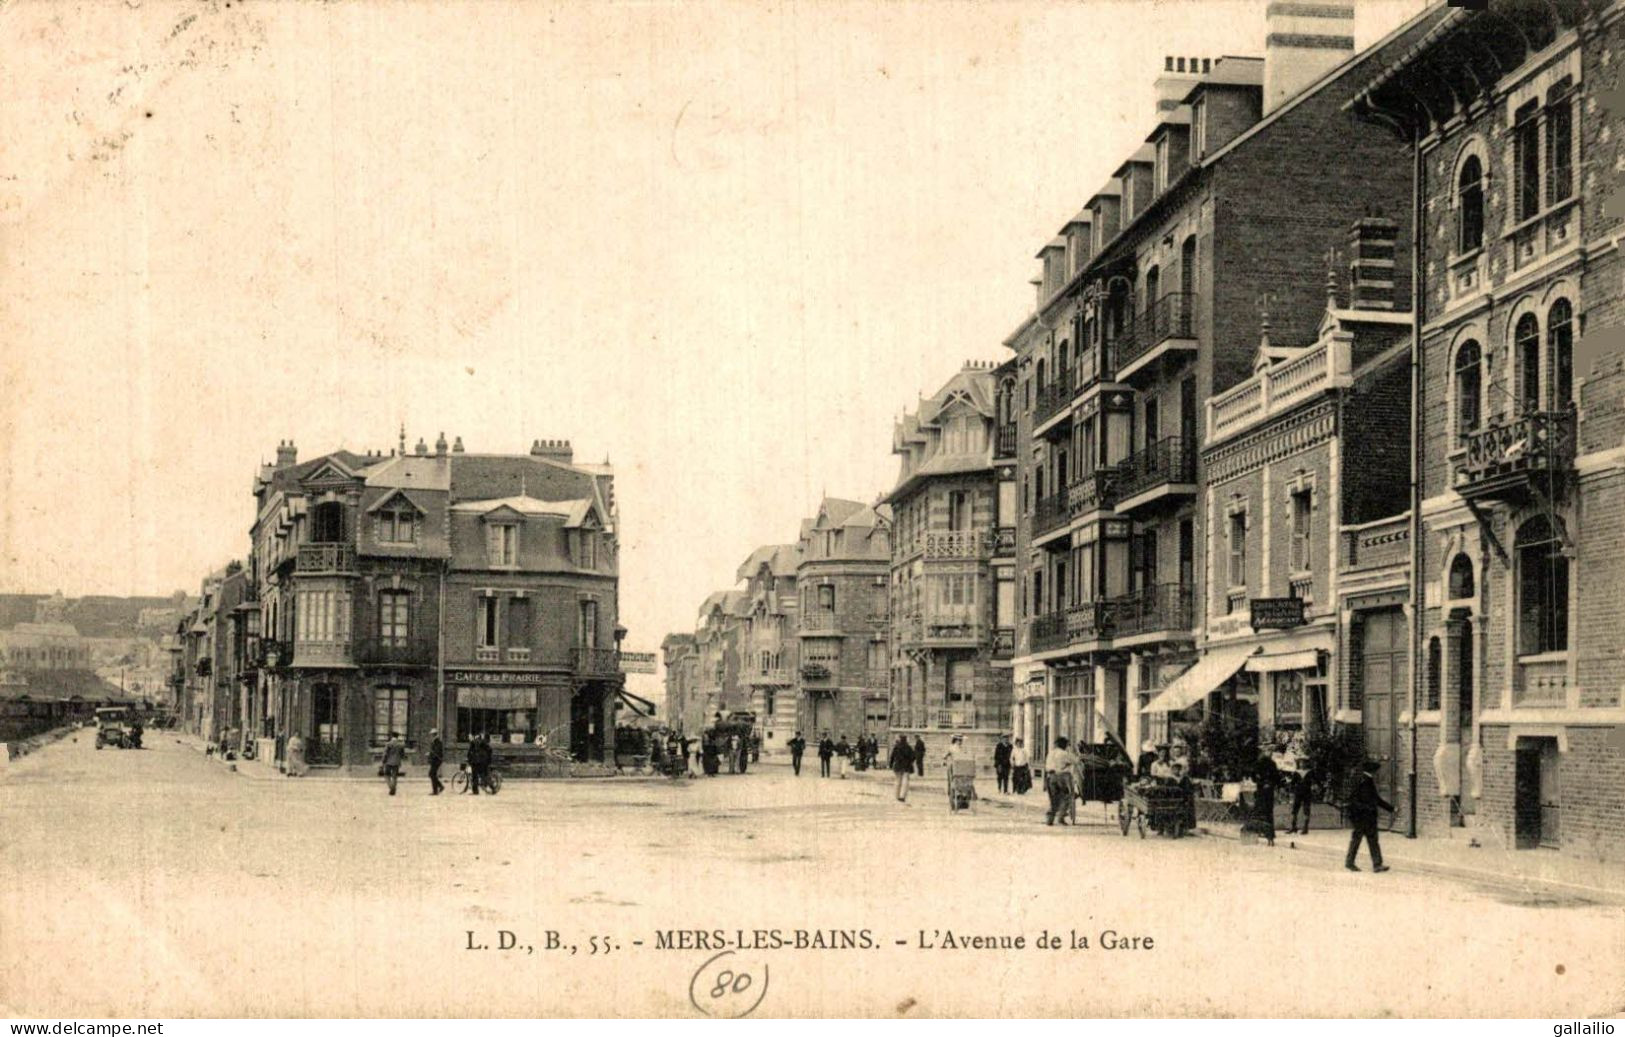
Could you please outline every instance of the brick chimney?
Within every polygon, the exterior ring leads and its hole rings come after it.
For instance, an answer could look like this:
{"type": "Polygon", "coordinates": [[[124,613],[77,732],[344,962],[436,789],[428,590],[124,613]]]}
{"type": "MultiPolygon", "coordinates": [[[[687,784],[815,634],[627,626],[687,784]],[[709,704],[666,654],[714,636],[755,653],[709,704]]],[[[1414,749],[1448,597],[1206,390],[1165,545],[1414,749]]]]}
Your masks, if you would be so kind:
{"type": "Polygon", "coordinates": [[[531,455],[561,462],[567,464],[573,463],[573,449],[569,440],[535,440],[530,451],[531,455]]]}
{"type": "Polygon", "coordinates": [[[1354,309],[1396,310],[1395,264],[1398,230],[1396,222],[1383,217],[1367,216],[1352,224],[1349,237],[1350,275],[1349,306],[1354,309]]]}
{"type": "Polygon", "coordinates": [[[1286,0],[1271,0],[1266,11],[1266,34],[1262,106],[1266,115],[1354,55],[1354,6],[1352,2],[1290,2],[1286,0]]]}
{"type": "Polygon", "coordinates": [[[297,461],[297,450],[292,439],[285,441],[280,441],[277,450],[275,468],[280,470],[295,465],[297,461]]]}
{"type": "Polygon", "coordinates": [[[1211,72],[1212,59],[1204,57],[1189,57],[1165,56],[1163,68],[1153,83],[1156,108],[1154,122],[1159,124],[1167,120],[1168,116],[1177,109],[1185,96],[1202,76],[1211,72]]]}

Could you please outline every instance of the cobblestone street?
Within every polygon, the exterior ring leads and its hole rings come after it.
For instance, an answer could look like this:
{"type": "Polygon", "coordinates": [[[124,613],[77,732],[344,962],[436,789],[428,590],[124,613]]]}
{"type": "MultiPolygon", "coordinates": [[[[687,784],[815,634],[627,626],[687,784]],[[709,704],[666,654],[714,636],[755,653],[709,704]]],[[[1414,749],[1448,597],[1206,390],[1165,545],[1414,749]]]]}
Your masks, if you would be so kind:
{"type": "Polygon", "coordinates": [[[628,1002],[690,1015],[689,982],[721,929],[742,968],[767,965],[762,1014],[950,1014],[985,1007],[989,987],[1011,1013],[1144,1014],[1209,1012],[1223,991],[1249,990],[1258,1014],[1506,1014],[1580,1017],[1617,1011],[1625,1001],[1625,909],[1578,896],[1407,873],[1348,875],[1331,856],[1215,838],[1125,840],[1092,804],[1080,829],[1045,828],[1035,799],[984,798],[972,814],[952,815],[932,778],[902,807],[879,775],[831,781],[766,765],[745,776],[691,781],[510,782],[499,797],[430,797],[419,767],[392,800],[379,782],[254,779],[159,731],[147,752],[96,751],[86,733],[13,763],[0,779],[0,873],[17,877],[0,898],[0,1012],[167,1016],[228,1010],[248,1015],[595,1014],[628,1002]],[[869,930],[875,949],[805,952],[738,948],[736,930],[869,930]],[[943,950],[947,931],[957,937],[1025,936],[1023,952],[943,950]],[[962,974],[964,1001],[921,997],[917,979],[962,974]],[[1088,951],[1036,949],[1043,930],[1088,937],[1088,951]],[[1103,950],[1101,931],[1151,938],[1151,950],[1103,950]],[[675,927],[707,932],[682,950],[657,948],[675,927]],[[576,952],[544,950],[549,929],[576,952]],[[519,949],[499,952],[499,929],[513,932],[519,949]],[[851,981],[859,974],[892,976],[890,984],[851,981]],[[615,948],[594,956],[593,936],[615,948]]]}

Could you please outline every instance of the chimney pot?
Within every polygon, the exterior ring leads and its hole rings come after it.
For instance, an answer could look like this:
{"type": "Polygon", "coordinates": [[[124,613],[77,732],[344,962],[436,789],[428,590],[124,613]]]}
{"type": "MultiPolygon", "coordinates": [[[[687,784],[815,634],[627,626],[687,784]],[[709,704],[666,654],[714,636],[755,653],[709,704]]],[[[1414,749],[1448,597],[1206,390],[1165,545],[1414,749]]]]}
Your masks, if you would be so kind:
{"type": "Polygon", "coordinates": [[[460,436],[457,436],[451,449],[453,453],[464,453],[464,446],[460,436]]]}
{"type": "Polygon", "coordinates": [[[426,456],[428,452],[428,448],[426,442],[420,437],[414,449],[415,454],[418,456],[426,456]]]}
{"type": "Polygon", "coordinates": [[[445,456],[448,448],[448,444],[443,432],[441,432],[438,437],[435,446],[435,450],[436,456],[445,456]]]}

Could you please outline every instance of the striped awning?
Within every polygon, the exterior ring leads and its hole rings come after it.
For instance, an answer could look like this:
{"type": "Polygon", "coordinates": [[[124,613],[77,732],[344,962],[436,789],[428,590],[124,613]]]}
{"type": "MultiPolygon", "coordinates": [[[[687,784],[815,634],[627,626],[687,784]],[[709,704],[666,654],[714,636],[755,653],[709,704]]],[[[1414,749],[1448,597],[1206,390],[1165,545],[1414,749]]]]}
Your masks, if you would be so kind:
{"type": "Polygon", "coordinates": [[[1240,670],[1259,649],[1255,644],[1219,648],[1208,652],[1196,663],[1177,677],[1159,694],[1140,710],[1142,714],[1179,712],[1202,700],[1240,670]]]}

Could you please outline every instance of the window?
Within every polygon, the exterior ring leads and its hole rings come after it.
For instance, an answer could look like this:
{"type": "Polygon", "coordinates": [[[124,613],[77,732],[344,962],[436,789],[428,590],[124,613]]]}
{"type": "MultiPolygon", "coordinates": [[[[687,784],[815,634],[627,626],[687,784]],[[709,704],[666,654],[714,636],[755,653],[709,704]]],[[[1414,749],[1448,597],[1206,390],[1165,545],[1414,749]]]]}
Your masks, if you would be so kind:
{"type": "Polygon", "coordinates": [[[872,672],[877,672],[886,669],[886,643],[882,641],[869,642],[868,651],[868,669],[872,672]]]}
{"type": "Polygon", "coordinates": [[[397,504],[380,512],[377,517],[378,539],[380,543],[391,544],[410,544],[416,542],[416,512],[404,504],[397,504]]]}
{"type": "Polygon", "coordinates": [[[1432,637],[1428,645],[1426,663],[1426,680],[1425,693],[1422,705],[1423,711],[1435,711],[1440,709],[1441,689],[1442,648],[1439,637],[1432,637]]]}
{"type": "Polygon", "coordinates": [[[410,594],[404,591],[390,590],[381,592],[379,596],[379,621],[378,626],[380,641],[384,646],[403,647],[408,643],[409,630],[410,594]]]}
{"type": "Polygon", "coordinates": [[[1192,164],[1206,155],[1206,127],[1205,123],[1206,107],[1205,100],[1197,100],[1191,106],[1191,154],[1192,164]]]}
{"type": "Polygon", "coordinates": [[[1541,206],[1538,107],[1537,102],[1531,101],[1517,111],[1513,130],[1515,218],[1520,223],[1538,214],[1541,206]]]}
{"type": "Polygon", "coordinates": [[[495,649],[498,643],[498,617],[499,613],[498,600],[493,596],[483,596],[477,600],[477,647],[484,649],[495,649]]]}
{"type": "Polygon", "coordinates": [[[1518,572],[1518,650],[1520,655],[1533,655],[1567,650],[1569,583],[1568,560],[1562,552],[1562,543],[1548,516],[1538,516],[1525,523],[1517,532],[1515,553],[1518,572]]]}
{"type": "Polygon", "coordinates": [[[583,530],[579,532],[580,544],[580,566],[589,569],[597,568],[597,559],[598,535],[592,530],[583,530]]]}
{"type": "Polygon", "coordinates": [[[343,505],[336,502],[322,502],[311,509],[310,541],[318,543],[328,543],[343,542],[343,505]]]}
{"type": "Polygon", "coordinates": [[[950,705],[967,704],[973,701],[973,684],[974,664],[968,660],[950,660],[947,665],[947,701],[950,705]]]}
{"type": "Polygon", "coordinates": [[[1484,201],[1481,163],[1477,155],[1467,157],[1458,174],[1457,190],[1458,252],[1464,255],[1479,249],[1482,245],[1484,221],[1484,201]]]}
{"type": "Polygon", "coordinates": [[[513,567],[517,565],[517,543],[518,527],[512,524],[491,524],[487,529],[488,564],[494,567],[513,567]]]}
{"type": "Polygon", "coordinates": [[[578,629],[579,643],[582,648],[596,648],[598,644],[598,603],[593,600],[586,600],[579,603],[580,619],[578,629]]]}
{"type": "Polygon", "coordinates": [[[1156,583],[1158,562],[1158,533],[1154,528],[1142,532],[1130,542],[1131,550],[1135,557],[1133,565],[1138,588],[1142,590],[1148,589],[1156,583]]]}
{"type": "Polygon", "coordinates": [[[1547,136],[1547,201],[1550,206],[1567,200],[1573,193],[1573,127],[1572,82],[1565,78],[1549,93],[1546,114],[1547,136]]]}
{"type": "Polygon", "coordinates": [[[831,584],[819,584],[816,588],[818,608],[822,611],[833,612],[835,608],[835,586],[831,584]]]}
{"type": "Polygon", "coordinates": [[[1153,266],[1145,273],[1144,284],[1144,308],[1148,309],[1158,301],[1160,287],[1160,267],[1153,266]]]}
{"type": "Polygon", "coordinates": [[[1158,193],[1165,192],[1171,180],[1171,175],[1169,167],[1170,159],[1170,137],[1165,133],[1156,143],[1156,167],[1157,189],[1158,193]]]}
{"type": "Polygon", "coordinates": [[[1458,348],[1454,364],[1455,420],[1456,435],[1460,440],[1478,428],[1481,420],[1482,378],[1480,345],[1475,341],[1468,341],[1458,348]]]}
{"type": "Polygon", "coordinates": [[[971,511],[969,494],[963,491],[952,491],[947,495],[948,513],[948,527],[950,531],[963,531],[970,528],[971,520],[971,511]]]}
{"type": "Polygon", "coordinates": [[[1550,408],[1555,410],[1567,408],[1573,403],[1573,333],[1572,306],[1567,299],[1560,299],[1553,303],[1548,313],[1548,354],[1551,367],[1551,387],[1548,404],[1550,408]]]}
{"type": "Polygon", "coordinates": [[[1311,567],[1311,537],[1312,491],[1307,488],[1293,493],[1291,497],[1291,567],[1293,572],[1298,573],[1307,572],[1311,567]]]}
{"type": "Polygon", "coordinates": [[[374,718],[371,743],[374,747],[385,745],[392,733],[398,734],[404,739],[408,733],[409,705],[409,687],[383,686],[374,689],[374,718]]]}
{"type": "Polygon", "coordinates": [[[350,637],[350,595],[346,592],[326,590],[299,591],[297,611],[298,618],[297,639],[301,641],[324,642],[347,642],[350,637]]]}
{"type": "Polygon", "coordinates": [[[1518,401],[1521,411],[1525,414],[1540,410],[1540,376],[1541,368],[1540,335],[1537,317],[1532,314],[1524,314],[1517,323],[1514,338],[1514,355],[1516,359],[1518,375],[1518,401]]]}
{"type": "Polygon", "coordinates": [[[1451,562],[1448,577],[1448,595],[1451,600],[1458,600],[1472,598],[1475,592],[1475,583],[1473,566],[1467,555],[1458,553],[1451,562]]]}
{"type": "Polygon", "coordinates": [[[506,612],[506,643],[509,649],[510,657],[520,659],[527,657],[531,641],[532,619],[532,601],[528,598],[515,597],[509,600],[506,612]]]}
{"type": "Polygon", "coordinates": [[[1274,725],[1277,730],[1301,730],[1303,722],[1305,691],[1304,676],[1301,671],[1285,671],[1274,674],[1274,725]]]}
{"type": "Polygon", "coordinates": [[[1235,512],[1229,516],[1229,585],[1234,588],[1241,588],[1246,586],[1246,537],[1247,517],[1245,512],[1235,512]]]}

